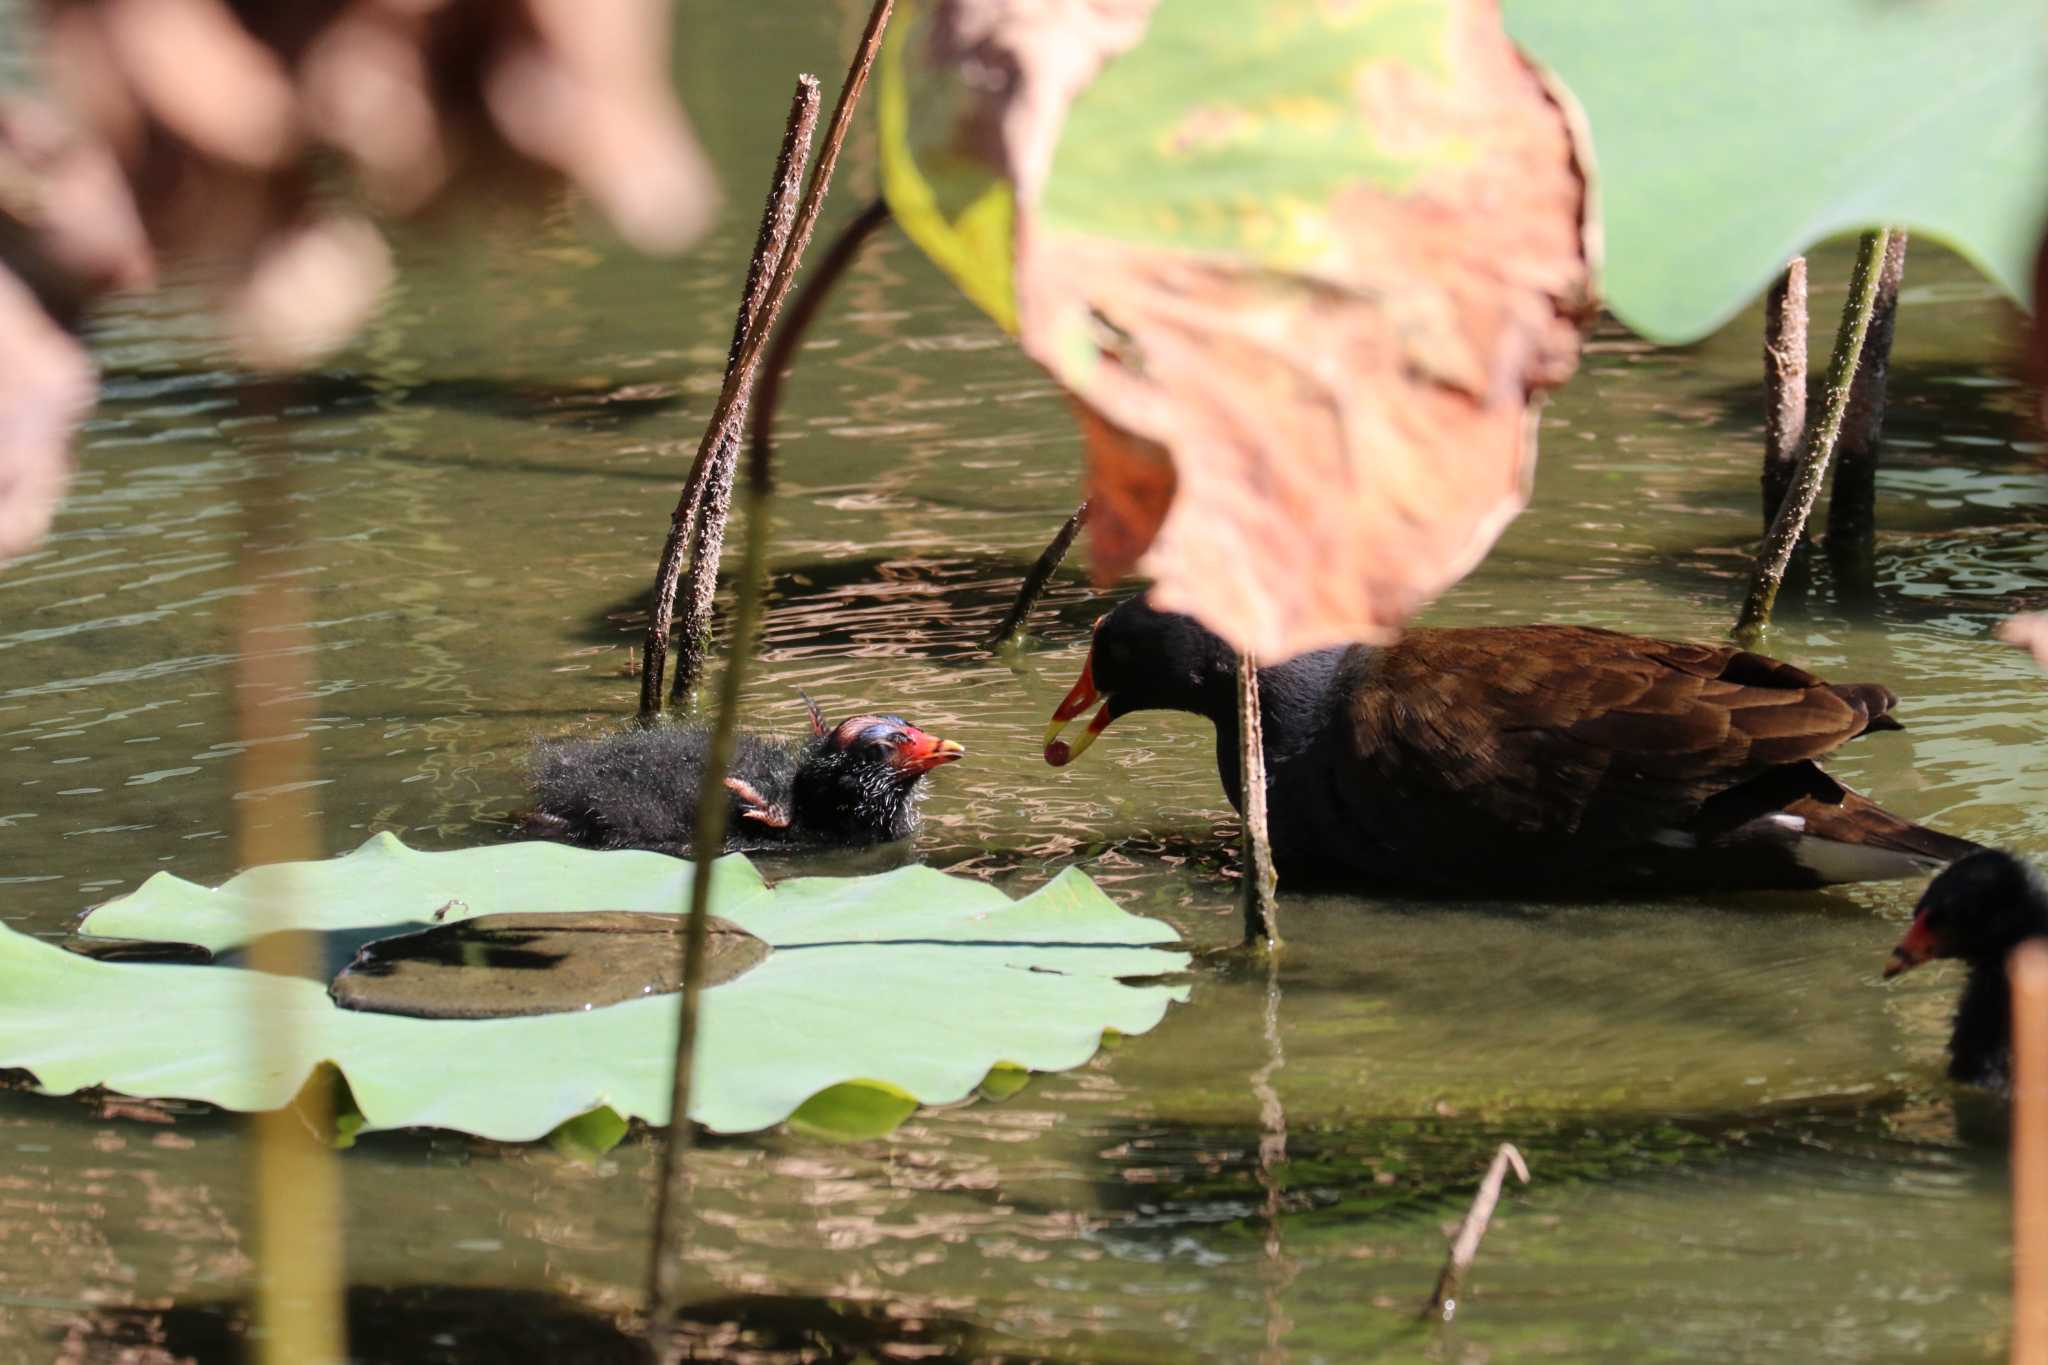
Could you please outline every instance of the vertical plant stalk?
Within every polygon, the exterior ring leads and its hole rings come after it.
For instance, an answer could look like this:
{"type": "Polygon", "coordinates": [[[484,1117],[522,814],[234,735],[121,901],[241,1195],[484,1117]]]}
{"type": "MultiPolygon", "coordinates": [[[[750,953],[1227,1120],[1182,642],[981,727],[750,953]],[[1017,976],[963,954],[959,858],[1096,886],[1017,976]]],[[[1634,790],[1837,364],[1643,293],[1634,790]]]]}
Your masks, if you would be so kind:
{"type": "MultiPolygon", "coordinates": [[[[667,1365],[680,1360],[681,1345],[673,1329],[686,1280],[681,1253],[686,1231],[686,1155],[695,1136],[688,1117],[698,1008],[705,959],[712,867],[723,846],[729,798],[722,785],[734,753],[740,694],[759,621],[772,485],[772,451],[757,429],[750,451],[744,505],[746,520],[731,657],[721,680],[718,706],[698,800],[693,847],[695,863],[684,949],[684,980],[677,1032],[670,1128],[657,1175],[657,1200],[648,1274],[648,1327],[657,1359],[667,1365]]],[[[892,0],[876,0],[843,86],[786,247],[736,365],[729,372],[712,419],[713,429],[730,419],[751,386],[766,339],[774,325],[819,215],[854,109],[869,76],[892,8],[892,0]]]]}
{"type": "Polygon", "coordinates": [[[1282,1308],[1283,1295],[1298,1273],[1299,1265],[1283,1255],[1280,1171],[1287,1159],[1288,1130],[1284,1107],[1274,1082],[1286,1062],[1280,1026],[1281,989],[1278,954],[1269,952],[1266,956],[1267,979],[1262,1025],[1267,1051],[1266,1063],[1251,1077],[1251,1087],[1260,1109],[1259,1176],[1263,1191],[1266,1345],[1261,1361],[1284,1362],[1288,1358],[1283,1346],[1285,1334],[1292,1323],[1282,1308]]]}
{"type": "Polygon", "coordinates": [[[1906,230],[1893,229],[1887,242],[1869,323],[1844,418],[1829,511],[1827,551],[1844,595],[1866,600],[1874,594],[1875,482],[1886,401],[1889,362],[1908,239],[1906,230]]]}
{"type": "Polygon", "coordinates": [[[1530,1176],[1523,1158],[1515,1146],[1504,1142],[1498,1149],[1458,1230],[1432,1293],[1421,1314],[1423,1319],[1450,1323],[1457,1309],[1459,1289],[1463,1278],[1472,1265],[1498,1202],[1507,1169],[1512,1168],[1522,1183],[1529,1184],[1530,1176]]]}
{"type": "MultiPolygon", "coordinates": [[[[303,556],[288,544],[292,485],[282,451],[264,451],[244,498],[238,573],[243,590],[237,621],[234,696],[239,751],[233,761],[236,860],[241,867],[316,859],[324,855],[311,802],[317,760],[308,726],[314,720],[314,642],[305,590],[303,556]]],[[[291,1107],[254,1115],[252,1173],[258,1260],[256,1358],[268,1365],[342,1365],[346,1361],[340,1183],[332,1153],[305,1129],[332,1130],[331,1089],[316,1076],[291,1107]]],[[[256,973],[317,978],[322,965],[313,937],[270,933],[253,924],[247,964],[256,973]]],[[[250,1046],[259,1070],[283,1069],[300,1052],[291,1015],[271,1015],[257,1003],[247,1024],[250,1046]]]]}
{"type": "MultiPolygon", "coordinates": [[[[891,219],[886,203],[879,198],[870,202],[840,231],[816,269],[795,292],[761,356],[755,393],[750,404],[755,442],[772,442],[772,430],[780,399],[782,381],[793,356],[835,285],[871,234],[891,219]]],[[[697,523],[685,593],[686,606],[679,634],[681,642],[671,701],[679,704],[700,686],[711,639],[710,621],[731,502],[734,460],[728,457],[724,462],[697,523]]]]}
{"type": "Polygon", "coordinates": [[[1242,895],[1245,943],[1249,944],[1263,940],[1270,949],[1280,947],[1275,896],[1277,880],[1272,861],[1267,818],[1266,784],[1257,663],[1250,654],[1239,655],[1238,695],[1245,850],[1242,895]]]}
{"type": "Polygon", "coordinates": [[[1766,629],[1794,547],[1803,533],[1841,431],[1858,362],[1873,309],[1882,258],[1890,235],[1884,228],[1863,235],[1828,372],[1822,419],[1806,437],[1792,486],[1773,521],[1759,554],[1755,573],[1734,632],[1738,639],[1752,641],[1766,629]]]}
{"type": "MultiPolygon", "coordinates": [[[[662,702],[662,682],[686,544],[692,552],[692,606],[697,580],[709,578],[701,613],[686,613],[678,660],[678,697],[687,694],[683,674],[700,675],[708,636],[708,611],[730,498],[734,464],[748,408],[745,398],[706,428],[674,513],[658,564],[653,607],[643,644],[639,717],[644,724],[660,713],[662,702]],[[699,572],[708,543],[711,569],[708,576],[699,572]],[[717,529],[707,541],[706,527],[715,517],[717,529]]],[[[798,79],[735,321],[724,381],[730,386],[750,332],[757,324],[766,294],[793,227],[798,189],[809,154],[821,97],[817,79],[806,75],[798,79]]]]}
{"type": "Polygon", "coordinates": [[[2048,1365],[2048,945],[2036,940],[2020,945],[2009,958],[2014,1058],[2012,1128],[2013,1230],[2014,1270],[2011,1360],[2016,1365],[2048,1365]]]}
{"type": "Polygon", "coordinates": [[[1808,367],[1808,302],[1807,261],[1796,256],[1768,294],[1765,313],[1763,351],[1766,394],[1765,419],[1765,449],[1762,476],[1762,522],[1767,533],[1792,483],[1806,422],[1808,367]]]}
{"type": "Polygon", "coordinates": [[[1021,634],[1030,614],[1087,521],[1090,504],[1085,498],[1067,519],[1028,572],[1012,605],[1002,622],[983,642],[990,651],[998,650],[1021,634]]]}

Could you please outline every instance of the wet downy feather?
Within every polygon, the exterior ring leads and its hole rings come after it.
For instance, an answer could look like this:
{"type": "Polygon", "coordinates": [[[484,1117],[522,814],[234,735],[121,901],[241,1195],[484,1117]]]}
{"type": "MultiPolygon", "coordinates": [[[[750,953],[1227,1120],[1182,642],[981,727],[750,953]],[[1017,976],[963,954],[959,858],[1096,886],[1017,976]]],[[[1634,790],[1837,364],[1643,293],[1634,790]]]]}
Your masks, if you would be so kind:
{"type": "MultiPolygon", "coordinates": [[[[895,715],[860,715],[828,728],[814,712],[812,736],[796,741],[740,732],[726,785],[729,801],[725,851],[814,846],[853,846],[900,840],[915,832],[927,772],[962,755],[960,745],[934,738],[895,715]]],[[[535,745],[531,762],[535,801],[520,821],[526,835],[599,848],[639,848],[679,854],[691,851],[700,785],[713,737],[705,725],[679,724],[623,730],[593,739],[543,740],[535,745]]]]}

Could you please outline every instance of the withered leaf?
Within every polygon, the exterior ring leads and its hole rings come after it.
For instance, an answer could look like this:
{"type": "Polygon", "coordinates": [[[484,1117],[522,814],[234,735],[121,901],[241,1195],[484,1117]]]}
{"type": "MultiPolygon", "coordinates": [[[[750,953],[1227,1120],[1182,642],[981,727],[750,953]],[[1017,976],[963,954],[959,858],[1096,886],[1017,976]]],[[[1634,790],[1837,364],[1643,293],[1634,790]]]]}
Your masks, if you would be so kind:
{"type": "Polygon", "coordinates": [[[1564,108],[1510,45],[1488,0],[1434,0],[1338,6],[1186,0],[1154,9],[1135,0],[1014,7],[988,0],[935,0],[910,14],[884,78],[888,193],[907,229],[1087,406],[1097,575],[1110,579],[1135,565],[1156,578],[1159,604],[1193,612],[1240,646],[1271,658],[1342,640],[1386,638],[1423,602],[1471,568],[1526,500],[1534,456],[1531,398],[1571,374],[1590,301],[1585,175],[1564,108]],[[1008,208],[1007,257],[986,249],[1008,208]]]}

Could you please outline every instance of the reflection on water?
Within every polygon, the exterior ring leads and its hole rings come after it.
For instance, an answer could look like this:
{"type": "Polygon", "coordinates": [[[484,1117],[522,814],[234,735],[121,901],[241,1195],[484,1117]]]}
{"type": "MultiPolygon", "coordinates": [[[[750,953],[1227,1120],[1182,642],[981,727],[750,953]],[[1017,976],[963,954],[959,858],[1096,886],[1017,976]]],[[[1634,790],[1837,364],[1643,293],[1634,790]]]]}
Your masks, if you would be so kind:
{"type": "MultiPolygon", "coordinates": [[[[1997,1113],[1957,1104],[1938,1076],[1953,977],[1934,969],[1888,989],[1876,977],[1914,888],[1588,907],[1543,900],[1427,906],[1367,898],[1289,899],[1271,1096],[1286,1126],[1286,1159],[1261,1178],[1264,977],[1213,969],[1161,1028],[1003,1102],[921,1115],[891,1141],[839,1148],[785,1133],[709,1143],[700,1161],[697,1260],[708,1320],[760,1358],[1393,1359],[1957,1359],[1997,1352],[2005,1309],[2005,1182],[1997,1113]],[[1506,1195],[1454,1335],[1431,1343],[1412,1325],[1454,1218],[1499,1140],[1528,1153],[1536,1183],[1506,1195]]],[[[46,936],[160,868],[209,883],[231,874],[230,672],[240,507],[259,454],[282,453],[297,480],[288,514],[314,602],[320,838],[337,851],[382,828],[429,848],[498,838],[534,734],[597,729],[630,713],[643,586],[715,385],[745,247],[738,224],[680,267],[593,248],[564,212],[536,228],[488,219],[469,237],[406,240],[407,279],[363,345],[271,406],[255,404],[169,297],[108,317],[95,339],[109,382],[56,536],[0,575],[0,918],[46,936]]],[[[998,660],[978,646],[1078,492],[1078,443],[1058,395],[906,247],[886,234],[857,270],[789,385],[764,659],[745,695],[750,725],[799,731],[801,685],[832,714],[891,709],[965,743],[972,758],[937,775],[914,856],[1021,891],[1078,862],[1124,904],[1212,945],[1236,934],[1233,833],[1204,723],[1163,713],[1128,717],[1073,769],[1045,767],[1038,737],[1105,602],[1075,564],[1053,582],[1025,653],[998,660]]],[[[1852,620],[1823,589],[1781,625],[1773,649],[1830,674],[1893,684],[1907,729],[1850,745],[1836,770],[1908,817],[2048,853],[2042,676],[1986,634],[1998,617],[2048,601],[2040,452],[2003,350],[2013,319],[1959,264],[1917,247],[1899,327],[1873,618],[1852,620]]],[[[1574,621],[1707,639],[1726,631],[1758,521],[1756,318],[1681,352],[1602,331],[1577,380],[1546,409],[1536,503],[1478,572],[1429,612],[1434,622],[1574,621]]],[[[166,1350],[245,1294],[249,1278],[237,1127],[181,1107],[55,1100],[0,1092],[0,1355],[141,1333],[166,1350]]],[[[654,1146],[640,1136],[597,1165],[443,1136],[380,1135],[348,1154],[350,1274],[363,1285],[496,1294],[608,1323],[636,1307],[654,1146]]],[[[704,125],[748,203],[781,111],[749,100],[799,67],[834,67],[847,34],[818,20],[724,19],[684,68],[728,113],[704,125]]],[[[849,150],[846,214],[873,183],[866,133],[849,150]]],[[[478,1302],[424,1297],[459,1332],[478,1302]]],[[[1815,279],[1845,276],[1842,253],[1822,254],[1815,279]]]]}

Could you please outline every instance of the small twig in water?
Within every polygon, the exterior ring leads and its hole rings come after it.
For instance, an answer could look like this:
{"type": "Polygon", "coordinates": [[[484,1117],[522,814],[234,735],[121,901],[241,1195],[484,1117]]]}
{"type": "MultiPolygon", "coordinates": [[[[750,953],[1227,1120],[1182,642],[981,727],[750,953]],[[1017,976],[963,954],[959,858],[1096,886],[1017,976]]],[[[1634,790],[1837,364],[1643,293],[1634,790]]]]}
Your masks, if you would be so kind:
{"type": "Polygon", "coordinates": [[[1085,498],[1071,514],[1028,572],[1012,605],[1002,622],[983,642],[990,651],[997,650],[1021,634],[1027,620],[1052,576],[1064,559],[1081,529],[1086,525],[1090,504],[1085,498]]]}
{"type": "Polygon", "coordinates": [[[1457,1308],[1459,1287],[1463,1277],[1473,1263],[1499,1198],[1507,1169],[1511,1166],[1522,1183],[1527,1184],[1531,1178],[1526,1165],[1516,1146],[1504,1142],[1498,1149],[1454,1238],[1444,1266],[1421,1316],[1447,1323],[1453,1319],[1457,1308]]]}
{"type": "MultiPolygon", "coordinates": [[[[723,847],[729,800],[724,784],[735,750],[739,698],[760,615],[769,505],[772,497],[772,453],[757,434],[750,451],[745,499],[746,524],[730,660],[722,676],[712,736],[699,793],[693,841],[694,868],[684,951],[684,980],[677,1032],[670,1128],[657,1175],[655,1229],[648,1273],[648,1328],[657,1360],[669,1365],[679,1360],[683,1344],[673,1331],[684,1288],[682,1249],[686,1227],[686,1156],[695,1136],[688,1116],[698,1007],[707,944],[712,866],[723,847]]],[[[814,227],[856,104],[870,74],[892,7],[892,0],[876,0],[836,105],[789,238],[763,302],[759,326],[751,328],[737,364],[731,368],[711,421],[714,428],[729,420],[750,389],[764,349],[814,227]]]]}
{"type": "Polygon", "coordinates": [[[1800,541],[1840,434],[1863,343],[1873,310],[1880,267],[1890,234],[1886,228],[1863,234],[1829,369],[1823,417],[1806,439],[1794,481],[1771,526],[1759,554],[1756,570],[1733,635],[1739,640],[1753,643],[1769,625],[1772,609],[1795,545],[1800,541]]]}
{"type": "Polygon", "coordinates": [[[1269,948],[1278,948],[1281,941],[1277,929],[1276,876],[1271,856],[1267,814],[1266,785],[1257,663],[1250,654],[1240,654],[1238,672],[1240,736],[1240,766],[1245,849],[1242,897],[1245,943],[1250,944],[1263,939],[1269,948]]]}
{"type": "MultiPolygon", "coordinates": [[[[740,433],[748,410],[744,399],[707,427],[672,518],[659,561],[649,624],[643,641],[639,717],[643,724],[658,715],[662,704],[661,687],[686,544],[691,548],[692,608],[703,582],[704,612],[687,611],[677,664],[679,698],[695,685],[707,647],[709,599],[715,580],[740,433]],[[711,570],[701,572],[708,551],[711,570]]],[[[731,385],[749,334],[763,323],[763,301],[790,236],[798,193],[821,99],[817,79],[804,75],[797,84],[736,319],[724,380],[731,385]]]]}

